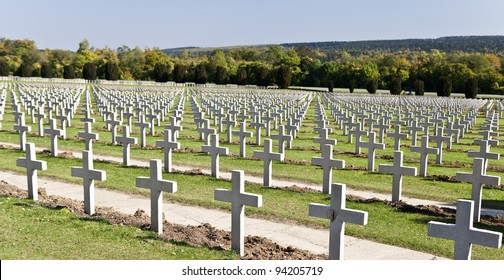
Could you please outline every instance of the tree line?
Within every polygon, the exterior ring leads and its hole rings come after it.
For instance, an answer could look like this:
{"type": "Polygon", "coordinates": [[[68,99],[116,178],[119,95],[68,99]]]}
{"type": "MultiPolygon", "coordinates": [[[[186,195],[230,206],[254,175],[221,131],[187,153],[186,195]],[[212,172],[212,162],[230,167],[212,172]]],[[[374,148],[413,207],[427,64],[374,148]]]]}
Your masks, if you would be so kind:
{"type": "Polygon", "coordinates": [[[425,91],[435,91],[441,96],[449,96],[451,92],[465,92],[468,97],[475,97],[479,93],[491,93],[504,94],[504,53],[482,52],[443,52],[438,50],[424,51],[412,50],[390,51],[374,51],[352,54],[343,50],[328,50],[314,49],[302,46],[288,48],[276,45],[259,48],[238,48],[225,50],[215,49],[205,54],[184,50],[175,56],[169,55],[157,48],[148,48],[144,49],[121,46],[115,50],[108,48],[93,48],[87,40],[80,41],[77,51],[37,49],[35,42],[30,40],[11,40],[0,37],[0,76],[15,75],[23,77],[53,77],[70,79],[74,78],[118,80],[150,80],[159,82],[174,81],[178,83],[184,82],[225,84],[229,83],[243,85],[249,84],[263,86],[276,85],[284,89],[292,85],[319,87],[326,87],[331,91],[335,88],[348,88],[352,93],[355,88],[365,88],[369,93],[374,93],[379,89],[387,89],[393,94],[399,94],[406,90],[422,96],[425,91]]]}

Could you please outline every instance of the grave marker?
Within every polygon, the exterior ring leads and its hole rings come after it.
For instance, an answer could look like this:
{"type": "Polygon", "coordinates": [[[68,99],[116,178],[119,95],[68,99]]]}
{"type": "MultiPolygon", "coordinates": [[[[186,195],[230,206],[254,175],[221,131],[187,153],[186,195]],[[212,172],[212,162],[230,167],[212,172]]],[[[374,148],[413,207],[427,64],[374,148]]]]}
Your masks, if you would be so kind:
{"type": "Polygon", "coordinates": [[[35,145],[34,143],[27,143],[25,148],[26,152],[26,158],[18,158],[16,161],[16,166],[26,168],[27,174],[28,199],[38,200],[38,187],[37,170],[47,170],[47,161],[36,160],[35,145]]]}
{"type": "Polygon", "coordinates": [[[330,189],[332,182],[332,167],[341,169],[345,167],[345,160],[336,160],[332,158],[333,154],[333,146],[327,144],[323,146],[322,153],[322,157],[313,157],[311,161],[311,165],[321,166],[323,169],[323,193],[330,194],[330,189]]]}
{"type": "Polygon", "coordinates": [[[403,151],[394,151],[394,161],[392,165],[384,164],[380,164],[377,172],[382,173],[393,174],[392,189],[392,202],[401,201],[402,185],[402,176],[406,175],[409,176],[416,176],[417,172],[417,169],[413,167],[407,167],[403,166],[403,151]]]}
{"type": "Polygon", "coordinates": [[[130,146],[133,145],[137,144],[137,139],[133,137],[130,137],[130,133],[129,126],[125,125],[123,127],[123,136],[116,136],[115,141],[121,143],[122,143],[123,149],[123,165],[128,166],[130,165],[130,146]]]}
{"type": "Polygon", "coordinates": [[[262,196],[244,192],[244,171],[238,170],[232,170],[232,190],[218,189],[214,190],[214,199],[218,201],[230,202],[232,204],[231,217],[232,222],[231,229],[231,237],[232,249],[237,251],[242,257],[244,254],[244,218],[245,220],[244,206],[262,207],[262,196]]]}
{"type": "Polygon", "coordinates": [[[180,149],[180,143],[175,141],[172,141],[172,137],[173,135],[169,129],[165,129],[164,134],[164,140],[162,141],[156,141],[156,146],[158,147],[162,147],[164,150],[164,170],[169,173],[172,172],[172,150],[175,149],[180,149]]]}
{"type": "Polygon", "coordinates": [[[150,177],[136,177],[136,186],[140,188],[150,189],[151,211],[151,229],[159,234],[163,233],[162,205],[163,201],[162,196],[162,192],[173,193],[177,191],[177,182],[165,180],[162,180],[161,164],[160,160],[150,160],[150,177]]]}
{"type": "Polygon", "coordinates": [[[368,213],[363,211],[354,210],[346,208],[346,184],[332,184],[331,189],[331,201],[330,205],[326,205],[313,203],[309,204],[309,216],[327,219],[331,220],[330,221],[329,257],[330,260],[342,260],[344,257],[344,239],[345,223],[351,223],[363,226],[367,224],[368,218],[368,213]]]}
{"type": "Polygon", "coordinates": [[[210,154],[212,159],[211,164],[211,176],[216,177],[214,178],[219,178],[219,159],[220,155],[228,155],[229,151],[228,148],[220,147],[219,146],[219,139],[218,134],[212,134],[211,136],[210,134],[211,140],[211,145],[206,145],[202,146],[202,151],[210,154]]]}
{"type": "Polygon", "coordinates": [[[502,244],[502,233],[479,229],[473,227],[473,214],[474,202],[469,200],[457,200],[456,219],[456,224],[449,224],[432,221],[428,223],[428,235],[431,236],[455,241],[455,245],[454,260],[470,260],[472,252],[472,244],[477,244],[483,246],[495,248],[500,248],[502,244]]]}
{"type": "Polygon", "coordinates": [[[83,179],[84,193],[84,209],[86,214],[92,215],[95,213],[94,192],[94,180],[102,181],[106,180],[106,172],[99,170],[95,170],[93,164],[93,156],[92,152],[88,151],[83,151],[82,156],[83,163],[83,167],[71,167],[71,177],[78,177],[83,179]]]}
{"type": "Polygon", "coordinates": [[[268,187],[271,186],[272,170],[272,161],[274,160],[283,161],[284,159],[284,154],[272,152],[272,144],[271,139],[265,139],[264,142],[264,150],[262,151],[254,151],[252,157],[256,159],[262,159],[264,162],[263,185],[268,187]]]}

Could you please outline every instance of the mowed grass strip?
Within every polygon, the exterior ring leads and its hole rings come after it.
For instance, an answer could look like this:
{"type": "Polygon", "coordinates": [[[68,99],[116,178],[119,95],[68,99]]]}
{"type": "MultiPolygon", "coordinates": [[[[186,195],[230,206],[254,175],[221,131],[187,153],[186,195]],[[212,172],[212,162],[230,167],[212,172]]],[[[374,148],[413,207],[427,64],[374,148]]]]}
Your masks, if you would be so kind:
{"type": "MultiPolygon", "coordinates": [[[[454,223],[453,219],[401,212],[381,202],[365,203],[347,201],[347,207],[369,212],[369,223],[364,227],[347,224],[347,234],[357,237],[449,257],[453,255],[453,242],[427,236],[427,223],[432,220],[454,223]]],[[[317,192],[299,192],[275,188],[267,188],[257,184],[246,183],[245,188],[247,192],[263,195],[263,208],[246,207],[247,216],[277,220],[289,223],[298,223],[314,227],[328,228],[328,221],[308,216],[308,204],[313,203],[329,204],[330,196],[317,192]]],[[[231,204],[213,201],[213,193],[216,188],[231,189],[230,181],[199,174],[164,173],[163,178],[167,180],[175,180],[178,184],[178,193],[164,195],[166,200],[186,204],[229,210],[231,204]]],[[[118,164],[96,161],[94,168],[107,171],[107,181],[95,182],[98,187],[110,188],[143,195],[148,198],[148,190],[140,189],[135,187],[135,178],[139,176],[149,176],[149,170],[145,167],[125,167],[118,164]]],[[[60,180],[68,181],[80,184],[81,179],[70,177],[70,166],[81,166],[81,160],[74,158],[55,158],[42,154],[38,154],[37,158],[48,162],[48,170],[38,174],[60,180]]],[[[12,163],[18,157],[23,155],[21,151],[10,149],[0,149],[0,168],[23,172],[21,168],[14,167],[12,163]]],[[[474,259],[504,259],[504,250],[481,248],[474,250],[474,259]]],[[[504,232],[504,227],[489,227],[489,229],[504,232]]]]}
{"type": "Polygon", "coordinates": [[[205,247],[195,247],[158,240],[155,233],[130,226],[123,226],[113,225],[101,220],[95,220],[83,219],[65,209],[57,210],[43,207],[29,200],[6,197],[0,197],[0,259],[23,260],[38,260],[42,259],[65,260],[83,259],[100,260],[147,260],[151,259],[168,260],[205,260],[238,259],[234,252],[211,250],[205,247]]]}

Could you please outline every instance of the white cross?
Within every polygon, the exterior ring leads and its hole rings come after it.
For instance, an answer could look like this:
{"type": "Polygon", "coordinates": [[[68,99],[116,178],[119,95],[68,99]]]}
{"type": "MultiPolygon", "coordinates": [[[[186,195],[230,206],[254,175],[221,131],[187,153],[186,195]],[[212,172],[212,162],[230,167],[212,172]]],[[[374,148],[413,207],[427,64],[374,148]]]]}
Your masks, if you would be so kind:
{"type": "Polygon", "coordinates": [[[83,167],[71,167],[71,176],[83,178],[84,193],[84,197],[85,213],[93,215],[95,211],[94,202],[94,180],[102,181],[106,180],[106,172],[99,170],[95,170],[93,164],[93,156],[92,152],[88,151],[83,151],[82,155],[83,161],[83,167]]]}
{"type": "Polygon", "coordinates": [[[406,139],[408,138],[408,134],[404,133],[401,133],[401,125],[397,124],[395,127],[395,131],[392,133],[388,133],[387,136],[389,137],[393,137],[394,139],[394,151],[400,150],[400,143],[401,139],[406,139]]]}
{"type": "Polygon", "coordinates": [[[292,135],[288,134],[285,133],[285,129],[284,125],[280,125],[278,130],[278,134],[276,135],[271,135],[271,138],[277,140],[278,140],[278,152],[283,154],[285,150],[285,146],[284,142],[287,141],[288,143],[292,141],[293,139],[292,135]]]}
{"type": "Polygon", "coordinates": [[[272,143],[271,139],[265,139],[264,142],[264,151],[254,151],[252,157],[258,159],[262,159],[264,162],[263,185],[268,187],[271,186],[272,170],[272,161],[274,160],[283,161],[284,159],[284,154],[272,152],[272,143]]]}
{"type": "Polygon", "coordinates": [[[369,132],[368,142],[363,143],[362,146],[363,147],[368,149],[368,171],[374,172],[372,171],[376,170],[374,169],[375,161],[375,153],[377,149],[382,150],[386,149],[385,148],[385,144],[376,142],[376,136],[374,131],[370,131],[372,132],[369,132]]]}
{"type": "Polygon", "coordinates": [[[491,153],[490,150],[490,145],[488,144],[488,140],[480,140],[479,142],[480,150],[478,151],[468,151],[468,157],[474,158],[479,157],[477,158],[482,158],[484,159],[484,163],[483,168],[484,166],[484,171],[485,173],[488,165],[488,159],[499,160],[501,154],[497,153],[491,153]]]}
{"type": "Polygon", "coordinates": [[[327,219],[331,220],[330,221],[329,257],[332,260],[342,260],[344,257],[344,238],[345,224],[346,222],[364,226],[367,224],[368,218],[368,213],[363,211],[354,210],[346,208],[346,184],[331,184],[331,201],[330,205],[326,205],[314,203],[309,204],[309,216],[327,219]]]}
{"type": "Polygon", "coordinates": [[[444,131],[444,127],[438,127],[436,135],[432,136],[431,135],[429,141],[433,141],[436,142],[438,151],[436,155],[436,163],[441,165],[442,161],[442,154],[443,156],[442,150],[443,146],[443,142],[450,143],[452,140],[451,136],[443,136],[444,131]]]}
{"type": "Polygon", "coordinates": [[[322,166],[323,170],[323,193],[330,194],[330,187],[332,183],[332,168],[345,168],[345,160],[338,160],[332,159],[333,153],[333,146],[327,144],[323,146],[322,153],[322,157],[313,157],[311,161],[311,165],[322,166]]]}
{"type": "Polygon", "coordinates": [[[19,167],[25,167],[27,171],[28,198],[35,200],[38,200],[38,189],[37,170],[47,170],[47,165],[46,161],[36,160],[35,145],[34,143],[27,143],[25,148],[26,152],[26,158],[17,158],[16,165],[19,167]]]}
{"type": "Polygon", "coordinates": [[[151,211],[151,230],[155,231],[160,235],[163,231],[162,208],[163,199],[162,198],[162,192],[173,193],[177,191],[177,182],[165,180],[162,180],[161,164],[161,160],[150,160],[150,177],[136,177],[136,186],[140,188],[150,189],[151,211]]]}
{"type": "Polygon", "coordinates": [[[472,183],[472,190],[471,199],[475,202],[474,209],[474,215],[473,219],[478,222],[480,221],[481,205],[481,199],[482,195],[483,185],[498,186],[500,185],[500,177],[487,175],[484,168],[484,159],[480,158],[474,158],[473,163],[473,173],[459,172],[456,173],[456,180],[463,182],[467,182],[472,183]]]}
{"type": "Polygon", "coordinates": [[[483,246],[495,248],[500,248],[502,243],[502,233],[479,229],[473,227],[473,201],[467,200],[457,200],[456,220],[456,224],[449,224],[432,221],[428,223],[428,235],[431,236],[455,241],[454,260],[470,260],[471,258],[472,244],[477,244],[483,246]]]}
{"type": "Polygon", "coordinates": [[[112,136],[111,141],[112,139],[112,144],[115,145],[117,144],[117,135],[116,137],[117,131],[117,127],[119,124],[120,126],[122,122],[118,120],[116,120],[116,114],[114,111],[112,114],[111,112],[111,117],[106,122],[106,124],[111,126],[112,136]]]}
{"type": "Polygon", "coordinates": [[[230,202],[232,204],[231,217],[232,222],[231,229],[232,249],[237,251],[242,257],[244,254],[244,219],[245,217],[244,206],[262,207],[262,196],[244,192],[244,171],[240,170],[232,170],[232,190],[218,189],[214,190],[214,199],[218,201],[230,202]]]}
{"type": "Polygon", "coordinates": [[[44,129],[44,133],[47,134],[49,134],[51,138],[51,152],[53,157],[59,156],[58,155],[58,136],[60,136],[63,134],[62,130],[57,129],[56,126],[56,120],[52,119],[50,119],[50,128],[46,129],[44,129]]]}
{"type": "Polygon", "coordinates": [[[320,151],[322,151],[323,146],[328,144],[329,145],[335,145],[337,144],[337,140],[328,138],[328,129],[326,128],[321,128],[319,131],[319,137],[315,138],[313,138],[313,142],[318,143],[319,143],[320,147],[320,151]]]}
{"type": "Polygon", "coordinates": [[[137,144],[137,139],[133,137],[130,137],[130,133],[129,126],[125,125],[123,127],[123,136],[116,136],[115,141],[121,143],[122,143],[123,149],[123,165],[129,166],[130,164],[130,146],[133,145],[137,144]]]}
{"type": "Polygon", "coordinates": [[[423,135],[421,141],[421,146],[415,146],[410,148],[411,151],[420,153],[420,172],[419,176],[424,177],[425,177],[427,173],[428,155],[429,154],[437,154],[438,150],[437,148],[430,148],[428,142],[429,144],[429,136],[427,135],[423,135]]]}
{"type": "Polygon", "coordinates": [[[146,131],[145,133],[146,128],[150,128],[152,124],[145,122],[145,116],[143,115],[139,115],[139,122],[134,123],[134,125],[139,127],[140,129],[140,145],[142,148],[146,146],[146,131]]]}
{"type": "Polygon", "coordinates": [[[91,132],[92,128],[92,123],[90,122],[85,122],[85,132],[78,132],[78,137],[83,138],[85,141],[85,150],[91,151],[92,153],[92,140],[98,140],[99,138],[99,134],[97,133],[93,133],[91,132]]]}
{"type": "Polygon", "coordinates": [[[220,155],[228,155],[229,152],[228,149],[229,148],[219,147],[219,139],[218,134],[212,134],[210,135],[211,141],[211,145],[206,145],[202,146],[202,151],[210,154],[212,159],[211,164],[211,176],[216,177],[214,178],[219,178],[219,159],[220,155]]]}
{"type": "Polygon", "coordinates": [[[239,136],[240,146],[240,157],[246,157],[246,137],[252,137],[253,135],[253,133],[251,132],[247,132],[246,129],[246,119],[240,123],[240,130],[238,131],[233,131],[233,135],[235,135],[239,136]]]}
{"type": "Polygon", "coordinates": [[[172,172],[172,150],[175,149],[180,149],[180,143],[172,140],[173,133],[168,129],[165,129],[164,134],[164,140],[162,141],[156,141],[156,146],[158,147],[162,147],[164,150],[164,170],[167,172],[172,172]]]}
{"type": "Polygon", "coordinates": [[[417,168],[411,167],[407,167],[403,166],[403,151],[394,151],[394,161],[392,165],[384,164],[380,164],[378,171],[380,173],[387,173],[393,175],[392,190],[392,202],[401,201],[402,185],[402,176],[406,175],[409,176],[416,176],[417,172],[417,168]]]}
{"type": "Polygon", "coordinates": [[[19,132],[20,136],[20,150],[25,151],[26,145],[26,133],[31,131],[31,127],[25,125],[25,118],[24,113],[20,113],[18,117],[18,122],[15,126],[14,124],[14,130],[19,132]]]}

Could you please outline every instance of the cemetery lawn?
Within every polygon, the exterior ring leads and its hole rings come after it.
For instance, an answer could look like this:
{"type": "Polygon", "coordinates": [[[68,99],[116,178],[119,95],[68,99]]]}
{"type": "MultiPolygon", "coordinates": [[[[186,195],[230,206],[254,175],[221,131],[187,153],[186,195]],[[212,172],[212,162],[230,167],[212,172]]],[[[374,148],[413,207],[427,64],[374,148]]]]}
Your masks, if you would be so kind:
{"type": "MultiPolygon", "coordinates": [[[[369,224],[363,227],[347,224],[346,234],[379,242],[426,252],[451,258],[453,254],[453,242],[427,236],[427,222],[432,221],[453,223],[455,219],[415,213],[405,213],[382,202],[354,202],[349,199],[346,207],[369,212],[369,224]]],[[[281,222],[302,224],[318,228],[328,228],[329,221],[308,216],[308,204],[313,203],[329,204],[329,196],[316,191],[295,191],[287,189],[273,188],[266,188],[258,184],[246,183],[245,191],[263,195],[263,208],[247,207],[246,214],[253,217],[277,220],[281,222]]],[[[195,172],[190,174],[178,173],[163,173],[163,179],[177,181],[179,190],[173,194],[164,194],[165,200],[183,204],[230,210],[230,204],[213,200],[213,191],[218,188],[231,189],[230,181],[215,178],[195,172]]],[[[149,191],[135,187],[135,178],[139,176],[149,176],[149,168],[135,166],[125,167],[119,164],[99,161],[95,161],[94,168],[107,171],[107,181],[94,181],[97,187],[112,189],[149,196],[149,191]]],[[[48,171],[39,171],[39,176],[47,176],[57,180],[61,180],[81,184],[83,180],[70,176],[70,166],[82,166],[82,160],[74,158],[51,157],[44,153],[38,153],[37,159],[47,161],[48,171]]],[[[0,169],[10,170],[24,174],[24,170],[12,165],[16,158],[24,156],[19,150],[1,148],[0,169]]],[[[504,259],[504,249],[498,250],[474,246],[473,253],[473,259],[504,259]]],[[[477,223],[476,227],[483,227],[490,230],[504,232],[504,226],[489,226],[477,223]]],[[[483,193],[502,192],[498,190],[485,189],[483,193]]]]}
{"type": "Polygon", "coordinates": [[[49,259],[58,260],[85,259],[108,260],[112,259],[123,260],[135,259],[139,260],[154,259],[177,260],[186,260],[199,259],[203,260],[224,259],[238,259],[234,252],[211,250],[205,247],[195,247],[158,240],[155,233],[130,226],[116,226],[100,220],[93,220],[81,218],[64,208],[60,210],[45,208],[30,200],[7,197],[0,197],[0,258],[4,259],[49,259]]]}

